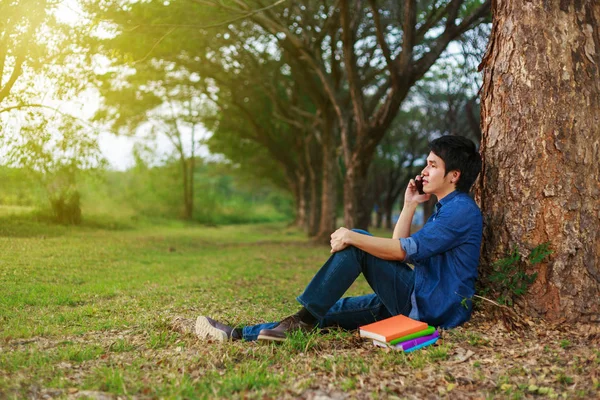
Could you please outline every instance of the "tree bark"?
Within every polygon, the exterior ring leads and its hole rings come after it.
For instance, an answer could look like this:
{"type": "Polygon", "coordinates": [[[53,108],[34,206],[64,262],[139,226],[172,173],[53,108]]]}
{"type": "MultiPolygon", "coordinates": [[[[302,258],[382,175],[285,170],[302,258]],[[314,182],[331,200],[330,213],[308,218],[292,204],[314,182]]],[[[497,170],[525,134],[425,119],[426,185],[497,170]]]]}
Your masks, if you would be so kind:
{"type": "Polygon", "coordinates": [[[184,219],[190,221],[193,216],[193,204],[190,197],[192,194],[190,191],[190,172],[188,166],[188,161],[182,152],[180,155],[180,164],[182,176],[183,186],[183,194],[184,216],[183,214],[184,219]]]}
{"type": "MultiPolygon", "coordinates": [[[[378,205],[378,207],[375,214],[375,222],[374,226],[379,229],[381,229],[383,226],[384,215],[384,211],[381,206],[378,205]]],[[[386,229],[387,227],[387,221],[386,223],[386,229]]]]}
{"type": "Polygon", "coordinates": [[[393,208],[394,202],[385,201],[383,213],[385,215],[384,220],[385,222],[384,227],[389,230],[393,229],[392,214],[393,216],[393,208]]]}
{"type": "Polygon", "coordinates": [[[336,224],[337,186],[337,159],[335,143],[335,128],[332,114],[324,114],[324,127],[321,141],[322,149],[322,177],[321,181],[322,185],[321,196],[321,216],[319,224],[319,231],[313,240],[318,243],[329,244],[330,236],[336,229],[336,224]]]}
{"type": "Polygon", "coordinates": [[[367,187],[367,172],[371,157],[367,158],[355,157],[352,162],[347,167],[344,183],[344,219],[345,227],[350,229],[354,228],[363,229],[367,229],[369,224],[370,214],[371,209],[369,208],[367,199],[364,192],[367,187]]]}
{"type": "Polygon", "coordinates": [[[593,0],[535,2],[510,0],[497,0],[494,5],[492,33],[487,53],[481,65],[484,69],[481,109],[483,133],[481,151],[485,163],[476,193],[485,218],[482,264],[483,268],[506,255],[514,245],[525,256],[535,247],[547,241],[554,253],[533,268],[539,273],[524,300],[528,313],[554,321],[599,322],[600,318],[600,165],[600,3],[593,0]]]}
{"type": "Polygon", "coordinates": [[[306,185],[306,176],[302,174],[297,171],[296,176],[296,183],[294,188],[296,211],[296,215],[295,222],[296,226],[300,228],[305,229],[307,225],[307,201],[306,194],[307,196],[306,185]]]}
{"type": "Polygon", "coordinates": [[[309,237],[314,237],[318,233],[320,216],[320,205],[318,200],[319,196],[318,187],[318,177],[315,168],[312,155],[311,154],[314,146],[311,146],[311,138],[306,139],[304,145],[306,168],[308,172],[308,183],[307,188],[309,192],[307,208],[307,233],[309,237]]]}

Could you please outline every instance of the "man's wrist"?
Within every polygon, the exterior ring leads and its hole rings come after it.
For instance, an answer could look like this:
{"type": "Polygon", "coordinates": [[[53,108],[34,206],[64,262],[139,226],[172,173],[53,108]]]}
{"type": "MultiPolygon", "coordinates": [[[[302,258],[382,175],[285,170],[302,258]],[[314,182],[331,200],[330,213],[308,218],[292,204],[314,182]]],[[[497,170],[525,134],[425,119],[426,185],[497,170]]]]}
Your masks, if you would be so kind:
{"type": "Polygon", "coordinates": [[[344,236],[344,238],[343,243],[346,245],[353,245],[354,243],[353,244],[354,235],[357,235],[357,233],[353,231],[349,230],[348,230],[344,236]]]}

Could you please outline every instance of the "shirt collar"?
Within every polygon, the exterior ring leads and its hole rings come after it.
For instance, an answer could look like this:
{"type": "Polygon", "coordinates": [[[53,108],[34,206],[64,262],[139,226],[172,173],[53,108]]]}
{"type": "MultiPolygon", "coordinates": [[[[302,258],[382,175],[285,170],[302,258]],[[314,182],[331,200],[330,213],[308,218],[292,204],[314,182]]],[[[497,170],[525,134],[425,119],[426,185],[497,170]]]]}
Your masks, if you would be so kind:
{"type": "Polygon", "coordinates": [[[438,210],[444,205],[451,201],[454,197],[455,197],[460,193],[456,190],[453,191],[437,202],[436,207],[438,210]]]}

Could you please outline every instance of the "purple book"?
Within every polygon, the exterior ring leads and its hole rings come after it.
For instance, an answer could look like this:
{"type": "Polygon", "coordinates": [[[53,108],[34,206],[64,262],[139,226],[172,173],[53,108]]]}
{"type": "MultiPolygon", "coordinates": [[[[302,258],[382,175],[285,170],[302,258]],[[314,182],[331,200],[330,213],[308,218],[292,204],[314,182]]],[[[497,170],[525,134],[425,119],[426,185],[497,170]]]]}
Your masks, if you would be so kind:
{"type": "Polygon", "coordinates": [[[439,333],[437,330],[432,334],[430,335],[417,338],[408,340],[404,342],[399,343],[394,346],[395,347],[399,350],[401,350],[400,349],[405,351],[411,348],[427,342],[439,337],[439,333]]]}

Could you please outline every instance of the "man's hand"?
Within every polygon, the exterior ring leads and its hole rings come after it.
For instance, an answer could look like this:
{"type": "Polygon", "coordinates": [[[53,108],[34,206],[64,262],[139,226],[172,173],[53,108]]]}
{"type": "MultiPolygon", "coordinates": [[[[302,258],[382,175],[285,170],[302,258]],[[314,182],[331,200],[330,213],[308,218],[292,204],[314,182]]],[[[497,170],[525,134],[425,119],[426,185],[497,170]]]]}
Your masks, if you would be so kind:
{"type": "Polygon", "coordinates": [[[424,178],[419,175],[415,177],[415,180],[411,179],[407,187],[405,194],[405,200],[404,198],[405,203],[414,203],[419,204],[428,201],[431,195],[426,193],[422,195],[418,193],[418,191],[415,182],[416,179],[420,180],[424,178]]]}
{"type": "Polygon", "coordinates": [[[340,251],[348,247],[349,243],[349,237],[353,232],[347,228],[341,227],[331,234],[330,244],[331,246],[331,253],[336,253],[334,252],[340,251]]]}

